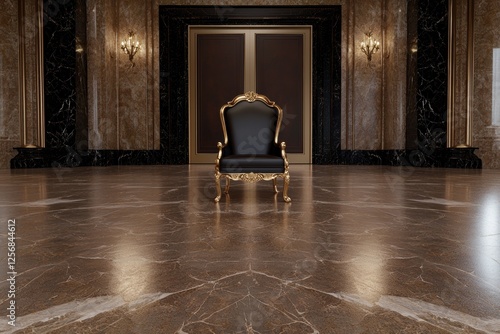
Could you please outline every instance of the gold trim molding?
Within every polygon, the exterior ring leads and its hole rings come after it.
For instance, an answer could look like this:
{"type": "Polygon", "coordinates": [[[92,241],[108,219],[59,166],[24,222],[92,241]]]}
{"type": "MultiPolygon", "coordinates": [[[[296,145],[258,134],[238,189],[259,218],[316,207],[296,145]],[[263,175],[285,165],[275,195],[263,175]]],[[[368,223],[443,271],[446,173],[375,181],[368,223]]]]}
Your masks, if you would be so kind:
{"type": "Polygon", "coordinates": [[[24,148],[30,148],[45,147],[45,113],[44,90],[44,66],[43,43],[43,0],[36,0],[36,26],[35,30],[36,66],[36,136],[37,145],[28,142],[28,130],[29,126],[28,122],[27,93],[26,57],[26,17],[25,0],[18,0],[18,46],[19,50],[18,65],[18,83],[20,127],[20,145],[24,148]]]}
{"type": "Polygon", "coordinates": [[[24,37],[25,35],[25,27],[24,23],[25,17],[25,0],[18,0],[18,37],[19,35],[18,44],[19,49],[18,64],[18,87],[19,105],[20,127],[20,143],[22,147],[27,147],[27,128],[26,105],[26,62],[24,37]]]}
{"type": "Polygon", "coordinates": [[[38,122],[37,127],[38,147],[45,147],[45,106],[44,83],[44,49],[43,20],[44,10],[43,0],[38,0],[37,21],[37,37],[36,41],[37,57],[37,66],[36,70],[37,82],[36,88],[37,96],[37,118],[38,122]]]}
{"type": "Polygon", "coordinates": [[[447,146],[450,147],[464,148],[472,146],[472,112],[473,108],[474,80],[474,0],[465,0],[467,3],[467,33],[466,52],[467,56],[466,65],[466,111],[465,138],[459,138],[460,144],[456,144],[457,139],[455,134],[457,130],[455,122],[457,112],[455,108],[455,100],[457,92],[456,86],[457,70],[456,66],[457,62],[456,56],[457,36],[457,0],[449,0],[448,21],[449,34],[448,39],[448,99],[447,122],[447,146]]]}
{"type": "Polygon", "coordinates": [[[474,70],[475,72],[474,63],[474,21],[475,17],[474,0],[468,0],[468,8],[467,12],[468,18],[467,49],[467,107],[466,140],[466,145],[470,147],[473,141],[472,134],[472,113],[474,102],[473,98],[474,94],[474,70]]]}

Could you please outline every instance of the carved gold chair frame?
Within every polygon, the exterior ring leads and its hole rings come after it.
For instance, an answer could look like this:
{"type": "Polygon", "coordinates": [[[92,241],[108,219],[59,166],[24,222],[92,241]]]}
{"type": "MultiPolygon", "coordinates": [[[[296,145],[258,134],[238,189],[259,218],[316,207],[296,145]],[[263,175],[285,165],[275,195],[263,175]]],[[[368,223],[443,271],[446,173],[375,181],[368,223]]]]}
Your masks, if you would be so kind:
{"type": "Polygon", "coordinates": [[[290,179],[289,168],[289,164],[286,153],[286,143],[282,142],[278,144],[278,138],[283,115],[283,110],[274,102],[264,95],[258,94],[252,91],[237,96],[231,101],[224,105],[220,109],[220,116],[224,137],[224,143],[217,142],[218,153],[215,166],[215,178],[217,195],[214,202],[219,202],[221,198],[221,178],[225,178],[226,182],[224,194],[229,195],[230,180],[245,181],[243,182],[254,183],[263,180],[268,181],[272,180],[274,192],[278,194],[277,178],[283,179],[283,200],[288,203],[292,201],[288,195],[288,191],[290,179]],[[277,110],[278,114],[274,138],[274,144],[280,149],[283,162],[283,172],[279,173],[266,173],[256,172],[234,173],[229,173],[221,172],[220,161],[223,156],[223,150],[228,144],[228,136],[226,126],[224,113],[226,109],[234,106],[242,101],[247,101],[251,103],[256,101],[260,101],[264,103],[268,106],[277,110]]]}

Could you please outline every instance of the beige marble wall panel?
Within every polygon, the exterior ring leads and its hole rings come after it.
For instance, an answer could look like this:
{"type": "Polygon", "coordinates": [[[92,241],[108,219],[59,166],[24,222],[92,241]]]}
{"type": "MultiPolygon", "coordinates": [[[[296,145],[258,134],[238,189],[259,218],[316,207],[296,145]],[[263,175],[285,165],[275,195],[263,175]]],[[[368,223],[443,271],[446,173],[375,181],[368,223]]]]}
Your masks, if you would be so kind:
{"type": "Polygon", "coordinates": [[[2,146],[0,160],[0,167],[7,167],[7,160],[5,144],[14,141],[15,145],[19,145],[19,110],[18,79],[18,64],[19,58],[18,47],[18,5],[16,0],[12,0],[3,2],[3,9],[0,13],[0,36],[3,36],[0,40],[0,145],[2,146]]]}
{"type": "Polygon", "coordinates": [[[152,89],[148,74],[152,72],[152,68],[148,68],[151,62],[148,58],[152,55],[148,52],[148,38],[147,34],[148,30],[148,13],[150,13],[150,6],[145,2],[138,2],[134,1],[126,2],[121,1],[118,12],[119,18],[118,30],[120,41],[126,38],[129,31],[135,31],[137,38],[143,46],[143,49],[139,50],[134,59],[134,63],[130,62],[127,55],[120,52],[118,56],[119,96],[119,128],[120,136],[119,141],[120,149],[148,149],[150,140],[152,139],[153,132],[150,133],[150,120],[153,118],[151,100],[148,96],[152,89]]]}
{"type": "Polygon", "coordinates": [[[376,150],[381,148],[382,138],[382,76],[383,70],[382,55],[380,52],[374,55],[371,61],[368,61],[367,56],[361,51],[360,46],[366,32],[372,31],[374,39],[381,41],[382,31],[382,1],[375,2],[356,2],[354,15],[355,25],[353,32],[354,34],[354,61],[353,72],[351,73],[353,102],[352,115],[347,115],[352,117],[353,144],[352,149],[376,150]]]}
{"type": "Polygon", "coordinates": [[[407,52],[407,10],[406,1],[394,0],[385,0],[385,16],[384,29],[385,33],[382,42],[382,49],[383,75],[384,79],[383,86],[383,149],[405,149],[406,113],[407,52]]]}
{"type": "Polygon", "coordinates": [[[103,24],[104,24],[104,36],[105,61],[103,64],[105,71],[104,76],[105,80],[103,90],[105,100],[100,110],[105,116],[105,120],[113,124],[110,126],[106,121],[100,129],[104,132],[109,140],[109,145],[104,148],[115,149],[120,149],[120,141],[121,135],[119,121],[120,108],[119,93],[119,73],[117,57],[120,55],[118,30],[119,22],[118,12],[120,4],[120,0],[105,0],[103,24]]]}
{"type": "Polygon", "coordinates": [[[89,121],[89,149],[118,149],[117,112],[117,91],[116,68],[114,59],[116,55],[116,35],[114,27],[115,10],[116,6],[115,0],[96,1],[90,0],[87,4],[87,34],[88,56],[88,99],[89,121]]]}
{"type": "Polygon", "coordinates": [[[500,132],[498,127],[492,127],[492,54],[494,48],[500,48],[500,37],[498,25],[500,21],[500,8],[496,0],[479,0],[474,2],[475,6],[474,56],[475,58],[474,92],[473,96],[474,100],[473,117],[473,146],[479,147],[477,154],[483,161],[484,168],[500,168],[500,132]]]}
{"type": "Polygon", "coordinates": [[[483,168],[494,169],[500,169],[500,130],[498,127],[494,129],[490,128],[487,135],[477,140],[475,144],[480,144],[478,145],[473,145],[479,147],[479,150],[476,151],[476,153],[482,160],[483,164],[483,168]]]}
{"type": "MultiPolygon", "coordinates": [[[[132,149],[135,147],[146,147],[147,138],[143,135],[147,134],[146,113],[146,97],[144,94],[144,89],[147,85],[145,66],[146,61],[143,50],[139,50],[134,59],[134,63],[130,62],[127,55],[122,53],[121,50],[117,50],[118,89],[119,99],[118,117],[119,127],[119,149],[132,149]]],[[[121,41],[126,39],[129,31],[135,32],[137,38],[144,45],[145,30],[144,26],[140,20],[144,21],[142,14],[144,13],[144,2],[137,2],[133,3],[125,1],[118,8],[118,45],[121,41]]]]}
{"type": "Polygon", "coordinates": [[[145,45],[145,52],[147,53],[148,67],[152,70],[148,72],[148,106],[150,103],[150,113],[153,115],[149,119],[150,136],[152,136],[148,142],[152,144],[155,150],[160,149],[160,114],[159,75],[160,71],[159,62],[159,34],[157,33],[159,30],[159,9],[154,0],[150,4],[151,6],[146,21],[151,23],[147,27],[148,35],[147,45],[145,45]]]}
{"type": "Polygon", "coordinates": [[[25,0],[21,12],[18,6],[23,4],[18,1],[7,0],[2,3],[3,7],[0,13],[0,33],[2,37],[0,41],[0,162],[0,168],[7,168],[10,164],[10,160],[16,153],[11,149],[22,144],[21,132],[20,103],[19,87],[25,87],[25,97],[24,101],[26,120],[26,144],[38,144],[39,140],[37,131],[38,123],[37,100],[38,96],[36,87],[37,69],[37,57],[36,41],[38,29],[37,20],[39,0],[25,0]],[[23,47],[25,54],[24,77],[20,79],[19,54],[20,43],[23,47]],[[24,10],[24,20],[19,19],[22,15],[24,10]]]}
{"type": "Polygon", "coordinates": [[[10,168],[10,160],[15,156],[17,152],[13,149],[13,147],[17,147],[19,144],[18,140],[11,140],[1,139],[0,142],[0,169],[3,169],[10,168]]]}
{"type": "Polygon", "coordinates": [[[18,73],[17,68],[19,59],[17,30],[18,30],[17,9],[17,1],[9,1],[0,13],[0,19],[3,23],[0,27],[0,33],[2,37],[0,41],[0,106],[2,111],[0,114],[0,140],[15,139],[19,138],[18,78],[18,73]]]}
{"type": "Polygon", "coordinates": [[[27,144],[39,145],[40,141],[38,131],[38,110],[37,105],[38,101],[37,80],[38,69],[37,66],[37,55],[38,51],[37,46],[37,41],[39,28],[38,23],[38,15],[41,8],[39,0],[25,0],[25,34],[21,38],[25,47],[25,67],[26,79],[25,83],[26,91],[25,101],[26,105],[26,130],[27,144]]]}
{"type": "Polygon", "coordinates": [[[154,70],[158,68],[154,41],[158,25],[157,20],[152,18],[154,12],[152,2],[105,0],[107,1],[88,1],[89,79],[89,147],[93,149],[113,149],[132,150],[159,149],[159,101],[155,99],[155,90],[158,86],[154,70]],[[127,38],[129,31],[134,31],[142,46],[134,58],[134,66],[120,48],[121,41],[127,38]]]}

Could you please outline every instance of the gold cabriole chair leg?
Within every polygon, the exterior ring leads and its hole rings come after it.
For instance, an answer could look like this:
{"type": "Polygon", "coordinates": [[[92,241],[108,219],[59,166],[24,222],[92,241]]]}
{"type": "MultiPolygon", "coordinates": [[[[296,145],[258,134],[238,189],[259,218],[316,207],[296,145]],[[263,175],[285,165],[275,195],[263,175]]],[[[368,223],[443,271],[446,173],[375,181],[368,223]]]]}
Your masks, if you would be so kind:
{"type": "Polygon", "coordinates": [[[229,194],[230,182],[230,178],[228,177],[226,177],[226,183],[225,190],[225,194],[229,194]]]}
{"type": "Polygon", "coordinates": [[[220,175],[221,174],[217,173],[215,174],[216,188],[217,195],[215,199],[214,199],[216,203],[220,201],[221,196],[220,179],[220,175]]]}
{"type": "Polygon", "coordinates": [[[273,182],[274,193],[278,193],[279,192],[278,190],[277,183],[277,179],[275,178],[272,180],[273,182]]]}
{"type": "Polygon", "coordinates": [[[292,198],[288,197],[288,190],[290,179],[289,173],[284,176],[284,182],[283,195],[283,199],[286,203],[290,203],[292,198]]]}

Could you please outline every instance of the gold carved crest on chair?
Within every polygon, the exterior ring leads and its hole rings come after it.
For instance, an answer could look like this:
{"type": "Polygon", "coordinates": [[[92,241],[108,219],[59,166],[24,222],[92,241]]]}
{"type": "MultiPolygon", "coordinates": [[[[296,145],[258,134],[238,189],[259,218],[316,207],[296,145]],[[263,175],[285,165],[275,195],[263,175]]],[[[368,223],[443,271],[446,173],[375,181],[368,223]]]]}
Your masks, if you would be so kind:
{"type": "Polygon", "coordinates": [[[282,109],[274,102],[264,96],[251,91],[237,96],[231,101],[221,107],[220,114],[225,143],[217,142],[218,152],[215,168],[215,176],[217,195],[214,201],[219,202],[221,195],[221,178],[226,179],[225,194],[229,193],[230,180],[237,180],[247,182],[257,182],[262,180],[273,181],[274,192],[278,194],[277,178],[283,179],[283,201],[292,202],[288,194],[288,189],[290,180],[288,159],[287,159],[285,142],[278,143],[278,139],[283,113],[282,109]]]}

